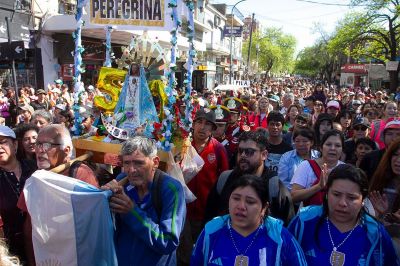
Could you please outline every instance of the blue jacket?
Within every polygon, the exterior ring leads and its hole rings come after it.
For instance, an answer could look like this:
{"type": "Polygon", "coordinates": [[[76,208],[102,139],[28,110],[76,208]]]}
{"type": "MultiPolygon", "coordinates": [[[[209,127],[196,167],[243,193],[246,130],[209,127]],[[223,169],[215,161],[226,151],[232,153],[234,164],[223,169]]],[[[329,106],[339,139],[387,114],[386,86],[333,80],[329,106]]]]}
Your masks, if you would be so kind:
{"type": "MultiPolygon", "coordinates": [[[[278,176],[279,178],[289,190],[290,192],[291,188],[291,184],[290,183],[295,171],[301,162],[304,161],[297,153],[297,152],[294,148],[294,150],[284,153],[280,159],[278,171],[278,176]]],[[[311,159],[316,159],[320,157],[320,153],[316,150],[311,150],[311,159]]]]}
{"type": "MultiPolygon", "coordinates": [[[[186,214],[186,207],[184,193],[182,186],[179,181],[167,175],[165,175],[161,185],[162,207],[160,221],[151,200],[151,193],[147,194],[141,203],[136,202],[132,195],[134,193],[134,187],[128,184],[124,188],[127,195],[135,202],[135,206],[129,213],[122,215],[116,215],[116,227],[115,244],[119,266],[150,265],[177,265],[176,252],[179,242],[179,237],[183,227],[186,214]]],[[[151,182],[149,190],[151,192],[151,182]]]]}
{"type": "MultiPolygon", "coordinates": [[[[390,265],[400,265],[399,258],[397,258],[390,238],[382,224],[380,223],[371,216],[363,212],[361,219],[361,224],[366,230],[370,247],[366,254],[361,254],[365,258],[364,265],[372,266],[373,265],[379,266],[390,265]]],[[[292,220],[288,227],[288,229],[296,238],[303,248],[303,240],[308,237],[314,237],[315,222],[322,217],[323,211],[323,206],[309,206],[302,209],[298,215],[292,220]]],[[[303,250],[306,254],[306,259],[308,254],[307,250],[303,250]]],[[[356,245],[361,243],[354,242],[356,245]]],[[[322,265],[323,261],[318,263],[322,265]]]]}
{"type": "MultiPolygon", "coordinates": [[[[259,265],[307,265],[304,254],[299,245],[292,235],[283,227],[283,221],[270,217],[265,219],[263,230],[264,228],[267,233],[266,237],[261,239],[268,242],[267,254],[263,257],[267,261],[261,261],[259,265]]],[[[227,243],[231,243],[231,239],[221,232],[228,228],[230,218],[229,214],[224,216],[217,217],[207,223],[204,229],[199,237],[193,252],[191,262],[191,266],[210,265],[226,265],[226,257],[213,258],[214,250],[212,249],[221,249],[226,250],[228,245],[223,246],[214,244],[221,237],[226,237],[227,243]]],[[[235,251],[230,251],[228,255],[232,254],[231,261],[235,251]]],[[[259,254],[261,253],[261,249],[260,249],[255,253],[259,254]]],[[[258,248],[264,248],[266,246],[258,247],[258,248]]],[[[250,261],[254,258],[250,256],[250,261]]],[[[251,261],[249,265],[254,265],[251,261]]]]}

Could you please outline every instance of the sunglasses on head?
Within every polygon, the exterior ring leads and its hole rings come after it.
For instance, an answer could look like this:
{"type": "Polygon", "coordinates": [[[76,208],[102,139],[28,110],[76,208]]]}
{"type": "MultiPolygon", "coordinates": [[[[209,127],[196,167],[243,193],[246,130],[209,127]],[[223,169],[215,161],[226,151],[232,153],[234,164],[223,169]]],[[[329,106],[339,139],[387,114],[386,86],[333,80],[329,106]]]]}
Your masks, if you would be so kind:
{"type": "Polygon", "coordinates": [[[238,154],[241,155],[242,155],[244,152],[245,156],[249,157],[253,156],[256,151],[260,151],[259,150],[251,148],[240,148],[239,146],[238,150],[238,154]]]}

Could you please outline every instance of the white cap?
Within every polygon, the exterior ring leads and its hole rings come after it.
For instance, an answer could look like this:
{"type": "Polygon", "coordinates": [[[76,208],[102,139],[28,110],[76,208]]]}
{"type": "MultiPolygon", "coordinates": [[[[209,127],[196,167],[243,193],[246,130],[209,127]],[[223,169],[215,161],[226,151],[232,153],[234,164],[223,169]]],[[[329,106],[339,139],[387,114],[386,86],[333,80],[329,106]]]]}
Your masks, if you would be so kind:
{"type": "Polygon", "coordinates": [[[15,133],[12,129],[7,126],[4,126],[0,125],[0,136],[10,137],[14,139],[16,139],[16,137],[15,133]]]}
{"type": "Polygon", "coordinates": [[[340,110],[340,105],[338,101],[332,100],[327,103],[327,108],[331,108],[330,107],[340,110]]]}

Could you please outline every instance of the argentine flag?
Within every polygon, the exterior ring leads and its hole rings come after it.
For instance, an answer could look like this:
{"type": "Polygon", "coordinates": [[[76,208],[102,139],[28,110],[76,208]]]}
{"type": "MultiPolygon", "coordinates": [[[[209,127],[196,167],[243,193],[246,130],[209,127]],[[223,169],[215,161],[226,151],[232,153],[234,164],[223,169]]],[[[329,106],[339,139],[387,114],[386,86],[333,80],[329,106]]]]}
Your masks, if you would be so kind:
{"type": "Polygon", "coordinates": [[[74,266],[85,265],[108,266],[117,265],[117,262],[113,239],[113,225],[107,197],[111,196],[111,191],[102,191],[82,181],[43,170],[38,170],[27,180],[24,189],[24,194],[28,211],[31,216],[32,224],[32,238],[36,261],[37,265],[62,265],[74,266]]]}

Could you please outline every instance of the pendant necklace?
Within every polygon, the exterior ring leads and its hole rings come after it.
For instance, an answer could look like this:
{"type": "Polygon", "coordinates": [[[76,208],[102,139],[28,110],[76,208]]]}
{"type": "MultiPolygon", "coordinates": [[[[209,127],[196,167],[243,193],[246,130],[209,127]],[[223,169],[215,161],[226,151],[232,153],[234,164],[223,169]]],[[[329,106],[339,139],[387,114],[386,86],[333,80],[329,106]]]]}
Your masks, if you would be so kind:
{"type": "Polygon", "coordinates": [[[235,257],[235,261],[234,265],[237,266],[248,266],[249,264],[249,257],[245,255],[249,249],[253,244],[258,235],[260,230],[262,226],[262,224],[261,223],[257,230],[252,240],[243,253],[239,251],[239,250],[233,237],[232,232],[232,225],[230,221],[229,222],[229,232],[231,240],[238,254],[240,254],[235,257]]]}
{"type": "Polygon", "coordinates": [[[345,243],[345,242],[350,236],[354,230],[358,225],[359,224],[358,221],[341,243],[336,246],[335,245],[331,234],[329,218],[327,217],[326,219],[327,223],[328,231],[331,243],[332,243],[333,249],[330,256],[330,264],[333,266],[343,266],[345,262],[345,253],[337,251],[339,250],[337,249],[345,243]]]}

